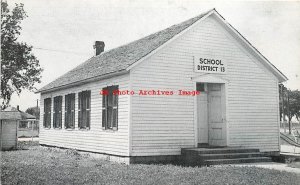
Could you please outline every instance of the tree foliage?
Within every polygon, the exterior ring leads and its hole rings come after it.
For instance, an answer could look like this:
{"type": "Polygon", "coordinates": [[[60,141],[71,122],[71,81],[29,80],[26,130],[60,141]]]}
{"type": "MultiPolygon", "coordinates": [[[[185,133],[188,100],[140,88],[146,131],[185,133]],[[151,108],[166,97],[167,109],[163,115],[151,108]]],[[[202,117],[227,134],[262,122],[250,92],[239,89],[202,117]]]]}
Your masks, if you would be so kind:
{"type": "Polygon", "coordinates": [[[300,115],[300,91],[296,90],[292,91],[289,91],[289,115],[288,113],[289,119],[290,119],[295,116],[298,121],[299,121],[300,115]]]}
{"type": "Polygon", "coordinates": [[[17,93],[18,95],[25,89],[34,90],[34,84],[40,83],[42,69],[39,64],[39,60],[33,55],[32,50],[32,46],[27,45],[26,43],[17,41],[21,33],[21,23],[27,16],[22,4],[16,4],[12,11],[9,10],[7,2],[1,2],[1,93],[2,109],[6,107],[9,103],[13,93],[17,93]]]}
{"type": "Polygon", "coordinates": [[[290,90],[283,86],[281,91],[280,87],[279,89],[280,95],[280,117],[282,121],[282,118],[283,112],[290,122],[293,117],[295,117],[299,122],[300,116],[300,91],[298,90],[290,90]]]}
{"type": "Polygon", "coordinates": [[[40,116],[40,111],[39,107],[29,107],[25,112],[35,116],[38,120],[40,116]]]}

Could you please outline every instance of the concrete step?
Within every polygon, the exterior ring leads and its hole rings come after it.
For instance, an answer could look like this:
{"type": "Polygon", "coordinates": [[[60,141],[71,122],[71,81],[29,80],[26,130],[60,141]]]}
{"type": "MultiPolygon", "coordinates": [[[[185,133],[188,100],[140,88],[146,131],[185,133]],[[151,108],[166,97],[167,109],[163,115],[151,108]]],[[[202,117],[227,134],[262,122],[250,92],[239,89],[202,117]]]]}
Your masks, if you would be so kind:
{"type": "Polygon", "coordinates": [[[266,162],[270,162],[272,161],[270,157],[252,157],[248,158],[243,158],[227,159],[216,159],[206,160],[202,163],[205,165],[213,165],[228,164],[232,164],[245,163],[249,163],[266,162]]]}
{"type": "Polygon", "coordinates": [[[230,153],[214,154],[198,154],[200,158],[204,159],[202,160],[217,159],[228,159],[243,158],[260,157],[264,157],[262,156],[264,155],[259,152],[252,152],[250,153],[230,153]]]}
{"type": "Polygon", "coordinates": [[[224,148],[190,148],[182,149],[181,152],[182,155],[188,155],[205,154],[217,154],[234,153],[254,153],[259,152],[259,149],[240,148],[238,148],[240,147],[228,147],[224,148]]]}

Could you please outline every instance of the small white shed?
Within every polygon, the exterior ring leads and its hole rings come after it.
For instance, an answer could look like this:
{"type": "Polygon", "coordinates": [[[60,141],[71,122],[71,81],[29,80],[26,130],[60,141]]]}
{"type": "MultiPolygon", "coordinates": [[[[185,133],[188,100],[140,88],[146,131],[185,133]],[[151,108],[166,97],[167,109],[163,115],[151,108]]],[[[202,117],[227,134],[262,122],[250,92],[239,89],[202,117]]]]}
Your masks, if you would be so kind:
{"type": "Polygon", "coordinates": [[[19,122],[21,119],[21,115],[19,111],[15,108],[11,107],[9,107],[4,110],[0,112],[0,147],[1,151],[4,150],[8,150],[15,149],[17,148],[18,134],[18,128],[19,122]]]}

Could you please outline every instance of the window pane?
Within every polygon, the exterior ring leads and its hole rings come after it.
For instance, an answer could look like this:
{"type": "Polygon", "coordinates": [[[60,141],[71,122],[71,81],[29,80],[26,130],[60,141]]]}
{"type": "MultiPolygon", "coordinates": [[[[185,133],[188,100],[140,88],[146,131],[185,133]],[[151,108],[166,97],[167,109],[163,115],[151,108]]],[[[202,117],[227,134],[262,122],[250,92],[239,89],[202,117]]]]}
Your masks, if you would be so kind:
{"type": "Polygon", "coordinates": [[[106,109],[103,109],[102,112],[102,128],[104,128],[105,130],[107,123],[107,121],[106,112],[107,114],[106,109]]]}
{"type": "Polygon", "coordinates": [[[113,97],[112,93],[109,93],[108,97],[106,98],[108,98],[107,102],[107,106],[111,106],[112,108],[113,104],[113,97]]]}
{"type": "Polygon", "coordinates": [[[82,114],[81,112],[82,117],[82,121],[81,128],[86,128],[87,118],[87,114],[85,109],[82,109],[82,114]]]}
{"type": "Polygon", "coordinates": [[[51,98],[48,98],[44,99],[44,126],[47,128],[51,128],[51,98]]]}
{"type": "Polygon", "coordinates": [[[113,125],[111,126],[116,128],[117,126],[117,119],[118,119],[117,115],[118,111],[117,113],[118,110],[117,109],[113,109],[113,121],[112,119],[113,123],[112,122],[113,125]]]}
{"type": "Polygon", "coordinates": [[[75,128],[75,111],[73,111],[71,112],[70,123],[70,128],[75,128]]]}
{"type": "Polygon", "coordinates": [[[107,115],[107,128],[112,128],[112,107],[107,107],[107,112],[108,110],[107,115]]]}
{"type": "Polygon", "coordinates": [[[110,87],[102,88],[103,92],[108,92],[108,94],[103,94],[102,97],[102,127],[106,129],[106,128],[111,129],[114,127],[117,127],[117,120],[118,122],[117,115],[118,97],[118,95],[114,95],[113,93],[117,90],[118,90],[118,86],[108,86],[110,87]],[[114,109],[116,110],[113,110],[114,109]]]}
{"type": "Polygon", "coordinates": [[[59,109],[59,128],[63,127],[62,126],[62,96],[60,96],[59,109]]]}
{"type": "Polygon", "coordinates": [[[53,121],[53,127],[56,128],[60,128],[61,126],[61,112],[62,106],[61,108],[62,104],[62,96],[56,96],[58,97],[54,97],[54,106],[53,121]]]}
{"type": "MultiPolygon", "coordinates": [[[[102,97],[102,107],[106,107],[107,105],[107,95],[103,94],[102,97]]],[[[103,88],[102,92],[104,92],[108,89],[105,88],[103,88]]]]}
{"type": "Polygon", "coordinates": [[[91,93],[91,91],[88,91],[87,96],[87,109],[90,109],[91,93]]]}
{"type": "Polygon", "coordinates": [[[86,127],[89,128],[90,128],[90,112],[91,111],[87,110],[87,120],[86,127]]]}
{"type": "Polygon", "coordinates": [[[47,126],[46,122],[47,118],[47,101],[46,100],[48,99],[44,99],[44,124],[43,124],[45,128],[47,126]]]}
{"type": "Polygon", "coordinates": [[[74,128],[75,114],[74,115],[75,99],[75,94],[73,93],[71,94],[69,94],[65,96],[65,128],[74,128]]]}
{"type": "Polygon", "coordinates": [[[71,128],[75,128],[75,94],[74,92],[71,96],[71,123],[70,121],[71,125],[71,128]]]}
{"type": "Polygon", "coordinates": [[[91,106],[90,108],[91,104],[90,106],[91,98],[91,91],[87,91],[87,98],[86,96],[87,100],[86,99],[87,104],[86,108],[87,108],[86,113],[87,115],[86,114],[87,118],[86,127],[89,128],[90,128],[90,112],[91,106]]]}
{"type": "Polygon", "coordinates": [[[114,107],[118,106],[118,95],[113,95],[113,105],[114,107]]]}
{"type": "Polygon", "coordinates": [[[81,112],[82,104],[82,92],[79,92],[78,95],[78,128],[81,128],[82,122],[82,110],[81,112]]]}
{"type": "Polygon", "coordinates": [[[70,124],[70,95],[66,95],[65,98],[65,128],[69,128],[70,124]]]}
{"type": "Polygon", "coordinates": [[[91,91],[83,91],[79,93],[78,94],[78,127],[81,128],[88,128],[90,124],[90,111],[89,113],[90,107],[90,97],[91,91]]]}
{"type": "Polygon", "coordinates": [[[204,83],[197,83],[196,86],[196,90],[202,92],[206,91],[205,90],[205,88],[204,83]]]}

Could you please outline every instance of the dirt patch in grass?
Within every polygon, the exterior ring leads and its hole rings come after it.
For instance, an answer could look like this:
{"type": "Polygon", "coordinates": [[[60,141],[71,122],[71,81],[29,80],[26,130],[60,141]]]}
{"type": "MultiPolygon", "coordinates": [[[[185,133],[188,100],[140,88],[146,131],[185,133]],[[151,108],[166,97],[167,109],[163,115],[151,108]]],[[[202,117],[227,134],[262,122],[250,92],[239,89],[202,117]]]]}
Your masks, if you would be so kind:
{"type": "Polygon", "coordinates": [[[296,168],[300,168],[300,162],[298,161],[296,162],[292,162],[288,164],[289,167],[296,168]]]}
{"type": "Polygon", "coordinates": [[[164,184],[254,184],[299,184],[300,180],[299,174],[285,172],[268,169],[264,169],[253,167],[234,167],[230,166],[222,167],[208,167],[198,168],[184,167],[169,165],[124,165],[93,158],[86,154],[81,154],[74,150],[67,150],[28,145],[24,144],[24,148],[28,146],[28,150],[22,150],[2,152],[1,165],[2,172],[1,174],[2,184],[94,184],[164,184]]]}

